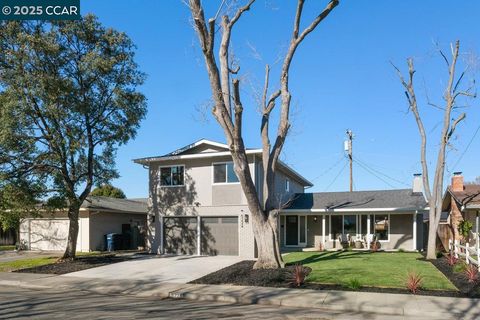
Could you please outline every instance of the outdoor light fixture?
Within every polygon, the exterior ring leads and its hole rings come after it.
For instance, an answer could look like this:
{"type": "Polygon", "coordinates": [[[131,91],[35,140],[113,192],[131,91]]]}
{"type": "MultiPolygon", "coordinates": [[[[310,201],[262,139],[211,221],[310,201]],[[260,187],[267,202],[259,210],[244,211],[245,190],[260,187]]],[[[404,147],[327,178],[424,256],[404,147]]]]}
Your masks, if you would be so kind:
{"type": "Polygon", "coordinates": [[[249,216],[250,215],[246,214],[245,213],[244,218],[245,223],[249,223],[249,216]]]}
{"type": "Polygon", "coordinates": [[[317,216],[314,216],[313,220],[314,218],[314,222],[317,222],[317,216]]]}

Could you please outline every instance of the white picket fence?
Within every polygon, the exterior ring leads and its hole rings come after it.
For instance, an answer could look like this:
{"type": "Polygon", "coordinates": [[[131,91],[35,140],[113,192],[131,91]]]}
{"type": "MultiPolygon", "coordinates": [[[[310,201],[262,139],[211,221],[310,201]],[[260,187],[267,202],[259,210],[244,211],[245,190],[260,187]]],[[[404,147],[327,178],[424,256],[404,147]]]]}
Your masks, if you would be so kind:
{"type": "Polygon", "coordinates": [[[470,245],[468,242],[461,246],[458,240],[453,241],[449,239],[450,252],[452,252],[456,258],[463,258],[467,265],[471,263],[475,265],[480,269],[480,254],[479,239],[477,236],[477,240],[474,245],[470,245]]]}

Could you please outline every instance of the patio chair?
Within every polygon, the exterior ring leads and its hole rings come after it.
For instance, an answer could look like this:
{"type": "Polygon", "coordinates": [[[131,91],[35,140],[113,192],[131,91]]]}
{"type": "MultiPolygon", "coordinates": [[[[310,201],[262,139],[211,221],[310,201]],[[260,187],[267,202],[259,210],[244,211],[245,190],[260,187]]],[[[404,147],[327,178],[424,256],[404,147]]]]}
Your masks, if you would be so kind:
{"type": "Polygon", "coordinates": [[[343,247],[348,246],[349,242],[349,238],[347,234],[341,234],[338,236],[338,240],[339,242],[343,247]]]}
{"type": "Polygon", "coordinates": [[[376,239],[375,235],[373,234],[366,234],[363,238],[362,244],[365,249],[369,249],[368,244],[372,244],[376,239]]]}

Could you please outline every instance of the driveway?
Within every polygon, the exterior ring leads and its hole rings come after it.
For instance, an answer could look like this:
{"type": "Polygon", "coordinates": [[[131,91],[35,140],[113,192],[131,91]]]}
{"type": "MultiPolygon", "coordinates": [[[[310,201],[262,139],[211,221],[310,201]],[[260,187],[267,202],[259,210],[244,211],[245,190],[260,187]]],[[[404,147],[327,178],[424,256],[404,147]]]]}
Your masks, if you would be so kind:
{"type": "Polygon", "coordinates": [[[0,263],[3,262],[7,262],[24,259],[43,257],[59,257],[61,256],[63,252],[45,251],[18,251],[20,252],[14,251],[0,251],[0,263]]]}
{"type": "Polygon", "coordinates": [[[148,256],[127,261],[67,274],[61,277],[75,277],[95,279],[126,280],[146,280],[157,283],[186,283],[218,270],[226,267],[243,260],[239,257],[233,256],[148,256]]]}

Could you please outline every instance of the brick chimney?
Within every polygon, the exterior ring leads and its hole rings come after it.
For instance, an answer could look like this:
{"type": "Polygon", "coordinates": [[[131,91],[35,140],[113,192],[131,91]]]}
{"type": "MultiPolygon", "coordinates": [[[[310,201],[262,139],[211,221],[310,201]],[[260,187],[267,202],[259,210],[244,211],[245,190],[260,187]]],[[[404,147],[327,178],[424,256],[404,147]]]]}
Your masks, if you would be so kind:
{"type": "Polygon", "coordinates": [[[451,190],[455,192],[464,191],[464,179],[462,173],[463,172],[454,172],[452,178],[451,186],[451,190]]]}
{"type": "Polygon", "coordinates": [[[413,192],[416,193],[422,193],[423,191],[423,182],[422,175],[421,173],[418,173],[414,174],[412,189],[413,192]]]}

